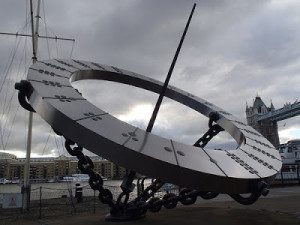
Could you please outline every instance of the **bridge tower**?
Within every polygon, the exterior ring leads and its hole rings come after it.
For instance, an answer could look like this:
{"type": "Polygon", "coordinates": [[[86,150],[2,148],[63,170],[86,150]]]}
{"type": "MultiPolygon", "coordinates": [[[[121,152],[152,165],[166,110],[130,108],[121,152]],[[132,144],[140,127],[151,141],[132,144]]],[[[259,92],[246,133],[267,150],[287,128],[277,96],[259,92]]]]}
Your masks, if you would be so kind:
{"type": "Polygon", "coordinates": [[[275,110],[274,105],[271,103],[270,107],[267,107],[260,97],[258,96],[257,95],[253,103],[253,106],[250,106],[246,105],[246,113],[247,121],[248,125],[249,125],[259,132],[275,146],[276,148],[279,147],[279,141],[278,128],[277,121],[272,119],[272,118],[261,119],[263,116],[271,114],[276,111],[275,110]]]}

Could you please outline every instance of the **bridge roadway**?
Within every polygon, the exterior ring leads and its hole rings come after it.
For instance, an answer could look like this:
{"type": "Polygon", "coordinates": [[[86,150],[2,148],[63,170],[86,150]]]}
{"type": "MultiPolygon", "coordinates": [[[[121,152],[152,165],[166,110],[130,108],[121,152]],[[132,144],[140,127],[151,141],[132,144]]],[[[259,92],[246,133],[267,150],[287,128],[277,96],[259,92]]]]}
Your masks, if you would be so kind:
{"type": "MultiPolygon", "coordinates": [[[[260,198],[254,205],[248,206],[240,205],[224,195],[219,196],[214,200],[200,200],[195,204],[191,206],[183,206],[170,210],[163,209],[158,213],[147,213],[146,218],[141,220],[128,222],[119,222],[118,225],[127,225],[131,224],[136,225],[185,225],[183,224],[192,225],[241,225],[239,224],[248,225],[300,225],[300,186],[293,186],[295,187],[273,188],[268,196],[260,198]]],[[[97,211],[96,214],[86,213],[67,215],[67,219],[60,217],[56,217],[38,220],[22,221],[21,225],[83,225],[106,225],[111,223],[104,222],[104,217],[109,210],[107,207],[107,210],[97,211]]]]}
{"type": "Polygon", "coordinates": [[[300,102],[296,102],[292,104],[287,104],[283,107],[279,109],[266,113],[268,114],[260,115],[257,120],[260,121],[264,120],[279,121],[284,120],[288,118],[294,117],[298,115],[300,115],[300,102]]]}

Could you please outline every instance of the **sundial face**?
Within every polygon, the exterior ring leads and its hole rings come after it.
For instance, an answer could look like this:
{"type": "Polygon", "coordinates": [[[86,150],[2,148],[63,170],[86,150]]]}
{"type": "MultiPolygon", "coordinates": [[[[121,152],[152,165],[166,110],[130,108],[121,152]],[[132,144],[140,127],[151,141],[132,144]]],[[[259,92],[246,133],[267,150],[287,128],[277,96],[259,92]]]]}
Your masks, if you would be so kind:
{"type": "Polygon", "coordinates": [[[205,100],[172,86],[168,86],[165,96],[187,106],[208,117],[212,112],[218,114],[219,118],[216,122],[238,142],[238,149],[224,150],[205,149],[184,144],[152,134],[117,119],[108,113],[93,105],[71,86],[71,82],[86,79],[106,80],[130,85],[154,92],[159,93],[164,83],[145,76],[119,68],[86,61],[66,59],[62,60],[39,61],[30,67],[27,78],[33,89],[29,102],[36,112],[57,131],[67,138],[94,153],[124,167],[163,181],[194,189],[219,193],[247,193],[253,191],[253,185],[261,180],[270,182],[281,168],[282,164],[280,155],[271,143],[255,130],[225,110],[205,100]]]}

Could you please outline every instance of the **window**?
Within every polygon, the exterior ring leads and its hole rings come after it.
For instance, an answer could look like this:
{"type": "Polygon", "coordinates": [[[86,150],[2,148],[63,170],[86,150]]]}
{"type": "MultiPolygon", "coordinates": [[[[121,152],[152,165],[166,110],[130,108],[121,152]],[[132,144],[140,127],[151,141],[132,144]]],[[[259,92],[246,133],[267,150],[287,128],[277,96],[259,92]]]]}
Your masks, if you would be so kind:
{"type": "Polygon", "coordinates": [[[261,107],[258,108],[258,113],[261,113],[261,107]]]}

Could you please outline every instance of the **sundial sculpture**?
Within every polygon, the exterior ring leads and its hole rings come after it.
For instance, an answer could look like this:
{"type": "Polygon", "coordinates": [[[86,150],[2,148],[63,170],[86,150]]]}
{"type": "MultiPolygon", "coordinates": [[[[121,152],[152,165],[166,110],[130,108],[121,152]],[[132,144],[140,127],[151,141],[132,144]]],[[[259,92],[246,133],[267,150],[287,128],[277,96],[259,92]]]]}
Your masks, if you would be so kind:
{"type": "MultiPolygon", "coordinates": [[[[241,204],[253,204],[260,196],[268,193],[267,187],[281,169],[282,163],[278,152],[267,139],[255,130],[230,113],[212,103],[170,85],[166,87],[164,95],[169,98],[186,106],[204,115],[210,119],[210,130],[194,145],[183,144],[173,140],[161,137],[119,120],[108,113],[96,107],[81,95],[71,84],[74,81],[89,79],[105,80],[130,85],[160,94],[164,83],[130,71],[115,67],[86,61],[69,59],[53,59],[55,60],[39,61],[30,67],[28,73],[26,81],[16,84],[16,88],[20,90],[19,95],[20,102],[23,107],[39,114],[59,134],[64,136],[67,140],[66,147],[70,151],[84,148],[121,166],[144,175],[157,179],[156,184],[136,200],[128,203],[128,195],[132,190],[132,177],[124,181],[123,194],[115,202],[108,190],[102,188],[101,180],[96,181],[92,179],[90,184],[98,187],[101,194],[100,199],[107,203],[115,210],[116,214],[138,216],[146,211],[158,211],[163,205],[167,208],[175,207],[178,201],[188,204],[195,202],[198,195],[207,198],[215,197],[219,192],[228,194],[241,204]],[[237,149],[227,150],[204,149],[205,144],[216,134],[223,129],[231,135],[238,144],[237,149]],[[161,200],[148,195],[160,188],[163,182],[173,183],[181,187],[187,187],[178,196],[170,195],[161,200]],[[250,193],[250,197],[242,197],[242,193],[250,193]],[[75,143],[81,147],[70,148],[75,143]],[[116,207],[116,202],[121,204],[116,207]],[[130,214],[130,209],[135,212],[130,214]]],[[[92,163],[89,158],[82,155],[74,154],[85,161],[79,166],[88,173],[92,163]]]]}

